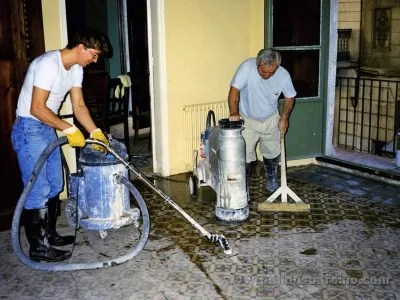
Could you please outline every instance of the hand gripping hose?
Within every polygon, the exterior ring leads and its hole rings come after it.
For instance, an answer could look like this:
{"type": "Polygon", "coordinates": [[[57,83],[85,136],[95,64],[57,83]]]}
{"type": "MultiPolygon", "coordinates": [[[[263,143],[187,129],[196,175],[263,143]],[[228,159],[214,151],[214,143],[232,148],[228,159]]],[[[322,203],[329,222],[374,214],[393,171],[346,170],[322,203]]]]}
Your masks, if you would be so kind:
{"type": "MultiPolygon", "coordinates": [[[[141,236],[137,245],[129,252],[122,256],[108,260],[91,263],[54,264],[42,263],[32,261],[23,251],[20,244],[20,236],[19,227],[21,214],[27,198],[47,158],[54,149],[68,142],[66,136],[56,139],[55,141],[48,145],[41,155],[19,199],[14,213],[11,232],[12,236],[12,245],[18,259],[27,266],[33,269],[47,271],[67,271],[89,269],[97,269],[117,265],[128,261],[138,255],[145,245],[148,239],[150,230],[150,219],[146,204],[142,197],[135,187],[130,182],[126,177],[120,178],[121,183],[125,185],[134,196],[141,212],[143,220],[141,236]]],[[[106,148],[119,159],[124,161],[114,150],[98,140],[88,139],[86,143],[98,144],[106,148]]]]}

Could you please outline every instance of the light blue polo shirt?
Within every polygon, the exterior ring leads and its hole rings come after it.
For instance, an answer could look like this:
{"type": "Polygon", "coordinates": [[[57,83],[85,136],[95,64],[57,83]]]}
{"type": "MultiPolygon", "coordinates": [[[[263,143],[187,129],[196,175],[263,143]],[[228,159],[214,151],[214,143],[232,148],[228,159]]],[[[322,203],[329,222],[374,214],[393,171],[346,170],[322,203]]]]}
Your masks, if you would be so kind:
{"type": "Polygon", "coordinates": [[[239,113],[252,119],[263,120],[267,119],[278,108],[278,99],[281,93],[288,98],[292,98],[296,96],[296,92],[294,88],[290,75],[287,70],[280,66],[278,68],[275,74],[266,80],[261,77],[258,72],[255,58],[251,58],[242,63],[237,70],[230,84],[232,86],[240,90],[239,113]]]}

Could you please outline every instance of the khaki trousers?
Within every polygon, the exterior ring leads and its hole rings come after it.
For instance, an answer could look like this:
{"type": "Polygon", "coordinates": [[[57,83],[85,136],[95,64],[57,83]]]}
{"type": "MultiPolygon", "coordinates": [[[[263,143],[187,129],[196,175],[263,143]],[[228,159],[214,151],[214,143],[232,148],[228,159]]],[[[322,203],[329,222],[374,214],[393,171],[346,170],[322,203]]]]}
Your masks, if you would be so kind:
{"type": "Polygon", "coordinates": [[[280,133],[279,129],[278,124],[280,117],[278,110],[276,110],[272,115],[265,120],[257,120],[242,116],[244,120],[244,125],[245,129],[242,131],[242,135],[245,140],[246,144],[246,163],[249,163],[257,159],[255,150],[258,142],[260,142],[260,151],[263,156],[267,159],[272,159],[277,157],[280,153],[280,133]]]}

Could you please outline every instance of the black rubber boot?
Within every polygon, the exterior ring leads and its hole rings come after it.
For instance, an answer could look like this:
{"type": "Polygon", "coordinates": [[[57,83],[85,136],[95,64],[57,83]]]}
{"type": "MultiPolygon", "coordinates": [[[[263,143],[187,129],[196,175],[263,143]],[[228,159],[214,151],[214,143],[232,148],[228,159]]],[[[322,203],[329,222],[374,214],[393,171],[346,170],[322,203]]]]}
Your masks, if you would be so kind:
{"type": "Polygon", "coordinates": [[[278,157],[274,158],[275,159],[267,159],[263,157],[264,167],[265,174],[267,183],[266,186],[267,191],[272,193],[276,191],[279,187],[278,180],[278,157]]]}
{"type": "Polygon", "coordinates": [[[47,233],[48,223],[47,208],[42,209],[24,210],[24,226],[27,238],[30,245],[29,254],[30,259],[37,261],[43,260],[49,262],[59,262],[68,259],[72,255],[70,251],[65,251],[53,248],[48,243],[48,231],[47,233]]]}
{"type": "Polygon", "coordinates": [[[48,207],[48,241],[50,245],[55,246],[63,246],[67,245],[72,244],[76,241],[75,240],[74,236],[70,235],[71,236],[61,236],[57,233],[56,228],[56,224],[57,218],[60,214],[59,213],[59,207],[60,207],[59,203],[60,201],[58,197],[49,198],[49,199],[47,203],[48,207]]]}
{"type": "Polygon", "coordinates": [[[253,162],[249,162],[251,163],[246,163],[246,190],[248,197],[248,203],[250,200],[250,196],[249,189],[251,181],[252,170],[252,166],[253,162]]]}

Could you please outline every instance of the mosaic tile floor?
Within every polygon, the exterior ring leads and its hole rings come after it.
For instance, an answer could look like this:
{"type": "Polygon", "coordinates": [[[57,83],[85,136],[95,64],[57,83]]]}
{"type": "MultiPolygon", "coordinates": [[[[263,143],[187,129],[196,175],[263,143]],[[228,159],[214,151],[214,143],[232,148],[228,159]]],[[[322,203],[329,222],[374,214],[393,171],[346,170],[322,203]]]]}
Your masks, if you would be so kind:
{"type": "MultiPolygon", "coordinates": [[[[148,205],[151,217],[151,228],[150,237],[143,251],[131,261],[117,266],[102,269],[52,273],[32,270],[19,262],[12,250],[9,231],[0,232],[0,299],[199,299],[400,299],[400,217],[397,210],[383,204],[371,205],[370,200],[341,191],[320,186],[292,177],[288,177],[288,184],[299,197],[311,205],[311,213],[291,213],[257,212],[257,205],[268,196],[265,191],[265,178],[254,177],[251,184],[251,203],[249,220],[241,225],[224,225],[215,221],[215,193],[208,187],[202,187],[198,199],[192,199],[188,192],[187,178],[182,175],[174,177],[174,181],[157,179],[155,185],[166,193],[210,233],[224,233],[233,249],[232,255],[226,255],[214,245],[202,238],[198,232],[170,206],[141,183],[135,183],[148,205]]],[[[102,259],[121,255],[130,249],[138,234],[133,225],[119,230],[111,230],[106,239],[102,240],[97,233],[80,229],[77,233],[77,242],[70,262],[102,259]]],[[[59,223],[60,233],[74,233],[63,216],[59,223]]],[[[22,245],[26,248],[26,240],[22,237],[22,245]]]]}

